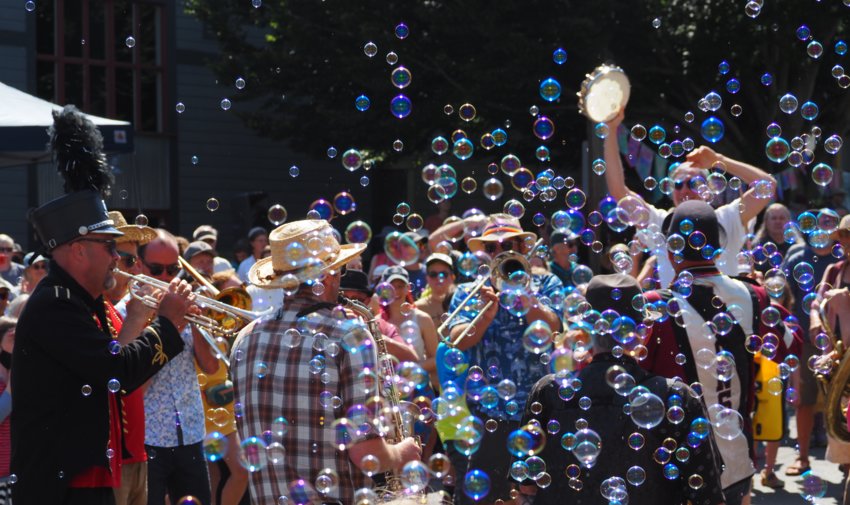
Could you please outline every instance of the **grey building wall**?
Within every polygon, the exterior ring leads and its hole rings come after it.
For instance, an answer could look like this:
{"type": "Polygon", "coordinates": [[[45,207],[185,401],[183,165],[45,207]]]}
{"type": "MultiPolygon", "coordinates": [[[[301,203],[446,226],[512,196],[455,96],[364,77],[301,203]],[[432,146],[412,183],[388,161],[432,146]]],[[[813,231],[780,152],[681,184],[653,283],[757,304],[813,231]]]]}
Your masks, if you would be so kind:
{"type": "MultiPolygon", "coordinates": [[[[228,253],[235,240],[246,234],[251,224],[261,224],[271,230],[274,226],[264,218],[257,223],[250,223],[235,216],[237,212],[248,210],[245,194],[262,191],[270,195],[259,210],[262,215],[270,205],[281,204],[288,210],[289,220],[304,218],[311,202],[319,198],[331,200],[336,193],[348,189],[357,196],[358,210],[352,216],[334,220],[333,224],[342,231],[346,223],[356,219],[371,220],[371,188],[362,188],[358,182],[363,170],[351,175],[342,167],[339,156],[331,161],[324,152],[305,154],[295,153],[283,142],[277,142],[258,136],[244,126],[235,113],[256,105],[233,100],[238,94],[234,81],[217,83],[216,78],[204,62],[219,51],[216,41],[205,33],[198,19],[185,14],[178,5],[176,16],[176,102],[183,102],[187,108],[183,114],[175,114],[177,123],[177,151],[176,162],[179,184],[180,233],[188,237],[199,224],[211,224],[219,229],[219,249],[228,253]],[[221,207],[212,213],[207,208],[207,200],[216,197],[221,207]],[[230,111],[221,110],[220,103],[225,96],[233,99],[230,111]],[[288,174],[291,165],[299,166],[300,175],[294,179],[288,174]],[[192,156],[199,158],[196,166],[192,164],[192,156]]],[[[349,147],[338,145],[340,154],[349,147]]]]}
{"type": "MultiPolygon", "coordinates": [[[[29,40],[27,33],[29,13],[25,10],[22,2],[1,2],[0,7],[0,80],[6,84],[24,90],[28,89],[30,53],[29,40]]],[[[27,243],[27,228],[25,216],[28,207],[27,178],[27,166],[0,168],[0,232],[9,234],[26,247],[27,243]]]]}

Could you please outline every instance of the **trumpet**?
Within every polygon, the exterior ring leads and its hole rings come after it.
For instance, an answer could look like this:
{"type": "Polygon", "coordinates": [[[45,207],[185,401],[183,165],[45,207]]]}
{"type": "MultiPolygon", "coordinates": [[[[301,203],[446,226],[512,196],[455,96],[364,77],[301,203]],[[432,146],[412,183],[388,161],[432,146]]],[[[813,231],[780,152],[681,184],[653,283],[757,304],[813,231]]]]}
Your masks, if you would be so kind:
{"type": "MultiPolygon", "coordinates": [[[[491,265],[490,276],[482,276],[456,308],[437,329],[438,335],[442,335],[450,323],[464,307],[480,290],[489,279],[494,290],[501,291],[507,282],[511,281],[512,276],[517,272],[531,273],[531,266],[529,258],[543,242],[540,238],[532,247],[527,255],[512,251],[505,251],[495,257],[491,265]]],[[[484,314],[492,305],[492,301],[486,304],[464,330],[450,345],[455,346],[467,335],[484,314]]],[[[522,277],[524,288],[530,281],[530,274],[522,277]]]]}
{"type": "Polygon", "coordinates": [[[850,442],[850,433],[847,427],[847,399],[850,394],[850,353],[846,352],[843,342],[837,339],[829,322],[826,307],[831,297],[821,300],[818,310],[824,332],[828,336],[837,355],[836,359],[829,367],[829,371],[819,370],[815,371],[825,397],[825,412],[827,432],[833,437],[844,442],[850,442]]]}
{"type": "MultiPolygon", "coordinates": [[[[178,256],[178,260],[183,269],[195,279],[214,299],[227,305],[239,309],[248,310],[252,310],[252,300],[251,296],[244,287],[231,287],[220,290],[213,285],[206,277],[195,269],[188,261],[183,258],[178,256]]],[[[222,327],[231,334],[235,334],[250,321],[234,317],[229,314],[207,308],[204,315],[213,319],[222,327]]]]}
{"type": "MultiPolygon", "coordinates": [[[[207,309],[218,313],[225,317],[237,318],[247,323],[274,312],[275,308],[271,307],[261,312],[238,308],[213,298],[196,295],[195,304],[202,309],[207,309]]],[[[130,279],[130,293],[132,297],[140,301],[150,308],[157,309],[159,302],[154,296],[140,294],[138,290],[139,285],[147,285],[163,291],[168,289],[169,283],[144,275],[133,275],[115,268],[114,273],[130,279]]],[[[240,328],[227,328],[218,322],[215,318],[203,315],[186,314],[186,321],[206,329],[212,333],[226,337],[234,337],[240,328]]],[[[213,346],[216,341],[212,340],[213,346]]],[[[212,339],[211,335],[208,340],[212,339]]]]}

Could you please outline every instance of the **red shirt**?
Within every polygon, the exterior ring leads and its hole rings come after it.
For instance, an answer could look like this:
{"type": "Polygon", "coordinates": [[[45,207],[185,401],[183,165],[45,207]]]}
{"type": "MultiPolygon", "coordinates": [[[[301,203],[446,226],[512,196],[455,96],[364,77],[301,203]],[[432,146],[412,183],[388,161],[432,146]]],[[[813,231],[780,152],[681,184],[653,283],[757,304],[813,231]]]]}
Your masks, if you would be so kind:
{"type": "MultiPolygon", "coordinates": [[[[134,463],[143,462],[147,460],[144,444],[145,434],[144,389],[139,388],[128,394],[123,394],[120,402],[121,410],[122,432],[124,445],[130,456],[123,459],[123,463],[134,463]]],[[[105,302],[107,315],[111,320],[115,332],[120,332],[123,325],[123,318],[109,301],[105,302]]]]}
{"type": "MultiPolygon", "coordinates": [[[[122,448],[122,422],[119,413],[119,398],[117,393],[109,393],[108,398],[109,404],[108,408],[110,433],[107,446],[104,450],[108,460],[108,467],[95,465],[74,476],[71,480],[69,486],[75,488],[120,487],[121,483],[122,448]]],[[[114,308],[109,302],[105,301],[106,314],[109,319],[111,338],[116,339],[121,326],[121,320],[114,308]]],[[[103,329],[97,316],[93,313],[93,318],[99,327],[103,329]]]]}

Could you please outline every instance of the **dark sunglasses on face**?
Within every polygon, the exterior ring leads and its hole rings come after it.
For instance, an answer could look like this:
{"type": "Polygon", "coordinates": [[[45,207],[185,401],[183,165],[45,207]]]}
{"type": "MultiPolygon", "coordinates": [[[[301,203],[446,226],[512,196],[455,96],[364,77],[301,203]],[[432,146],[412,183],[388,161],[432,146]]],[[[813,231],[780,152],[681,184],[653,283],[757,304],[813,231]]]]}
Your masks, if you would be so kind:
{"type": "Polygon", "coordinates": [[[13,248],[7,247],[0,247],[0,253],[5,253],[7,254],[13,252],[13,248]]]}
{"type": "Polygon", "coordinates": [[[118,251],[118,254],[121,258],[122,263],[124,264],[126,268],[130,268],[136,265],[139,260],[138,256],[122,251],[118,251]]]}
{"type": "Polygon", "coordinates": [[[47,270],[48,266],[47,263],[43,262],[39,262],[31,266],[32,269],[39,270],[47,270]]]}
{"type": "Polygon", "coordinates": [[[518,249],[518,245],[516,241],[505,241],[501,242],[491,242],[485,243],[484,248],[488,254],[492,254],[498,250],[505,251],[512,251],[518,249]]]}
{"type": "Polygon", "coordinates": [[[170,276],[176,276],[180,272],[181,268],[180,264],[176,263],[169,265],[165,265],[157,263],[149,263],[143,260],[142,261],[149,271],[151,275],[155,277],[162,275],[164,271],[170,276]]]}
{"type": "Polygon", "coordinates": [[[689,180],[676,180],[674,183],[674,187],[677,191],[683,189],[686,183],[691,190],[696,190],[700,182],[699,178],[694,178],[689,180]]]}
{"type": "Polygon", "coordinates": [[[75,240],[75,242],[89,242],[100,243],[106,245],[107,250],[111,255],[115,255],[117,252],[117,242],[113,239],[109,239],[87,238],[80,238],[75,240]]]}
{"type": "Polygon", "coordinates": [[[446,278],[449,276],[449,272],[441,271],[429,271],[428,273],[427,271],[427,276],[432,279],[441,278],[441,279],[446,278]]]}

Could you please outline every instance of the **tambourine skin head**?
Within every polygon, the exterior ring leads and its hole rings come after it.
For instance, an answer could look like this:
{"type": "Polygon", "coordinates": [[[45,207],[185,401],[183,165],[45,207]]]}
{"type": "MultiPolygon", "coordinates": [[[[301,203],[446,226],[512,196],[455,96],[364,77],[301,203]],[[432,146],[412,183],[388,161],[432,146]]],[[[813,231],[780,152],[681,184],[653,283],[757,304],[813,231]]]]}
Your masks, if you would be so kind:
{"type": "Polygon", "coordinates": [[[595,122],[607,122],[614,118],[627,104],[630,96],[630,84],[627,76],[621,68],[608,65],[600,65],[584,80],[578,93],[579,99],[578,106],[579,112],[595,122]]]}

